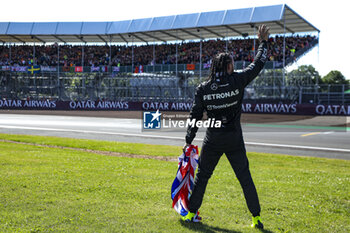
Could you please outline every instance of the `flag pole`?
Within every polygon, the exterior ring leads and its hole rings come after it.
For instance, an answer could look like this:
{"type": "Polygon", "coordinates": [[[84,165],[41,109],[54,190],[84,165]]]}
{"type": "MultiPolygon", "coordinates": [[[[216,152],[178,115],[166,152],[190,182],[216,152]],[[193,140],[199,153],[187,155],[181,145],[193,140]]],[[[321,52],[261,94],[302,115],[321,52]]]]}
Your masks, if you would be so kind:
{"type": "MultiPolygon", "coordinates": [[[[176,77],[178,77],[178,41],[176,41],[176,77]]],[[[177,35],[177,30],[176,33],[177,35]]]]}
{"type": "Polygon", "coordinates": [[[225,42],[226,48],[225,47],[226,51],[224,52],[228,53],[228,29],[226,28],[225,42]]]}
{"type": "Polygon", "coordinates": [[[81,63],[84,70],[84,43],[82,46],[82,62],[81,63]]]}
{"type": "Polygon", "coordinates": [[[33,66],[36,65],[35,56],[35,42],[34,40],[33,53],[33,65],[32,63],[33,66]]]}
{"type": "Polygon", "coordinates": [[[59,72],[60,66],[59,67],[60,59],[59,61],[60,56],[59,49],[59,45],[57,42],[57,55],[58,53],[57,62],[57,70],[58,86],[58,96],[60,99],[60,70],[59,72]]]}
{"type": "Polygon", "coordinates": [[[284,20],[283,25],[284,29],[283,38],[283,81],[282,79],[283,83],[282,85],[283,91],[283,98],[285,98],[285,83],[286,85],[285,78],[286,78],[285,75],[285,64],[286,66],[285,62],[286,58],[285,54],[286,50],[286,30],[285,23],[286,19],[285,21],[286,16],[284,14],[284,20]]]}
{"type": "Polygon", "coordinates": [[[11,65],[12,61],[12,56],[11,45],[11,41],[9,44],[9,65],[11,65]]]}
{"type": "Polygon", "coordinates": [[[112,44],[111,46],[112,40],[112,35],[110,35],[110,45],[109,43],[110,51],[110,57],[109,61],[110,71],[112,74],[112,47],[111,49],[112,44]]]}
{"type": "MultiPolygon", "coordinates": [[[[154,40],[153,47],[153,73],[155,73],[155,66],[156,62],[155,53],[155,42],[154,40]]],[[[155,33],[153,31],[153,37],[155,33]]]]}
{"type": "Polygon", "coordinates": [[[200,59],[199,63],[200,61],[200,66],[199,70],[200,74],[200,80],[202,77],[202,42],[201,29],[200,32],[200,57],[199,61],[200,59]]]}
{"type": "Polygon", "coordinates": [[[134,73],[134,35],[132,35],[132,73],[134,73]]]}
{"type": "Polygon", "coordinates": [[[254,46],[253,44],[254,48],[254,57],[255,59],[256,51],[256,37],[255,39],[256,35],[256,28],[254,24],[254,46]]]}

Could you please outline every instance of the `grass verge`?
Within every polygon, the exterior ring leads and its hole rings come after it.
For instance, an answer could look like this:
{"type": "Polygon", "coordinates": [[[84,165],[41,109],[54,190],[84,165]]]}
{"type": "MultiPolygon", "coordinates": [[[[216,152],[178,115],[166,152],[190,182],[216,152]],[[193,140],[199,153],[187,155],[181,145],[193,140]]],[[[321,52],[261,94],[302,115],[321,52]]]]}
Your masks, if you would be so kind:
{"type": "Polygon", "coordinates": [[[91,150],[108,151],[130,154],[143,155],[171,156],[178,155],[179,147],[174,146],[158,145],[157,146],[151,145],[147,145],[139,143],[115,142],[109,141],[105,141],[82,139],[75,139],[58,137],[46,136],[17,135],[7,134],[0,134],[0,140],[6,140],[44,145],[66,147],[78,148],[91,150]]]}
{"type": "MultiPolygon", "coordinates": [[[[0,232],[168,232],[252,232],[249,226],[251,219],[245,203],[242,191],[226,158],[221,159],[208,185],[201,210],[203,224],[183,224],[175,211],[171,209],[170,188],[177,169],[177,163],[157,160],[112,157],[68,149],[50,148],[4,142],[0,142],[0,232]]],[[[348,221],[350,217],[350,161],[267,154],[248,153],[252,175],[258,191],[262,207],[262,215],[266,228],[265,232],[350,232],[348,221]]],[[[152,155],[178,155],[182,148],[128,143],[121,143],[48,137],[11,135],[0,134],[1,139],[48,145],[104,150],[110,149],[116,152],[136,153],[152,155]]]]}

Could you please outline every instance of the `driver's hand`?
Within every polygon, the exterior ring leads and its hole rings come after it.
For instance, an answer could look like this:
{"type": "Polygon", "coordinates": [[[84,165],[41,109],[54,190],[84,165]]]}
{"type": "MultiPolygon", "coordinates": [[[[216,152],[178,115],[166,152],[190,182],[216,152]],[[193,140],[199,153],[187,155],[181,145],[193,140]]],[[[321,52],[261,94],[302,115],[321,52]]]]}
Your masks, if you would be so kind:
{"type": "Polygon", "coordinates": [[[269,35],[269,30],[271,29],[264,24],[263,24],[259,26],[258,31],[258,37],[260,42],[264,40],[267,41],[268,41],[269,35]]]}
{"type": "Polygon", "coordinates": [[[185,143],[182,149],[183,149],[183,152],[185,152],[187,147],[191,144],[185,143]]]}

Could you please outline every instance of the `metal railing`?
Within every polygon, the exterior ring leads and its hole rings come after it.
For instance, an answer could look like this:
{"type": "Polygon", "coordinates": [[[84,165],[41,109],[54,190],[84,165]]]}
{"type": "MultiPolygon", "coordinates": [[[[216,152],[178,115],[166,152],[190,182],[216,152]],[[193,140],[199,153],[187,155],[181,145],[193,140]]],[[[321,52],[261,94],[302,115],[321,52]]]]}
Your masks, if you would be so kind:
{"type": "MultiPolygon", "coordinates": [[[[205,74],[209,71],[210,64],[203,64],[201,69],[199,62],[194,64],[161,64],[138,66],[96,66],[71,66],[73,67],[65,66],[37,66],[41,69],[39,73],[44,75],[51,74],[55,74],[59,75],[67,73],[97,73],[110,74],[114,75],[120,73],[160,73],[193,72],[199,72],[200,70],[205,74]]],[[[6,72],[21,73],[30,73],[27,66],[0,66],[0,71],[6,72]]],[[[283,63],[275,61],[268,61],[265,65],[265,69],[274,69],[283,67],[283,63]]],[[[235,69],[237,70],[243,69],[248,66],[252,62],[244,61],[235,61],[235,69]]]]}
{"type": "MultiPolygon", "coordinates": [[[[186,73],[179,73],[177,77],[173,74],[155,74],[151,75],[143,74],[119,74],[115,76],[103,73],[62,73],[58,78],[57,73],[43,73],[39,75],[31,75],[24,73],[0,72],[0,98],[13,99],[39,99],[74,100],[117,100],[140,101],[150,100],[157,101],[187,102],[192,101],[194,97],[195,89],[200,82],[204,81],[206,77],[199,78],[198,76],[186,73]]],[[[303,83],[294,82],[283,80],[279,74],[274,75],[270,73],[262,72],[246,89],[244,98],[248,101],[259,102],[276,102],[326,104],[350,104],[350,85],[313,85],[309,82],[303,83]]]]}
{"type": "Polygon", "coordinates": [[[88,100],[107,99],[112,100],[116,99],[121,100],[149,100],[149,99],[162,101],[191,101],[194,96],[194,92],[196,85],[198,85],[197,79],[162,75],[157,76],[133,75],[132,74],[113,77],[102,73],[84,74],[63,74],[58,78],[55,74],[48,75],[32,76],[27,74],[13,73],[0,73],[0,97],[10,99],[49,99],[72,100],[88,100]]]}

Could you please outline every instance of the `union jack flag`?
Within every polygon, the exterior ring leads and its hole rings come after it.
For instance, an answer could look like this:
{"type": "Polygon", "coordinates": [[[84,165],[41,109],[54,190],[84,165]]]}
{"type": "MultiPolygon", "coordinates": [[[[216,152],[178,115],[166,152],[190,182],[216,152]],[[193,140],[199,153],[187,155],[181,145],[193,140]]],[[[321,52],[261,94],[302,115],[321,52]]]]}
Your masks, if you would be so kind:
{"type": "Polygon", "coordinates": [[[194,174],[198,164],[198,146],[191,145],[186,148],[186,150],[183,154],[179,156],[178,170],[174,181],[172,185],[171,192],[171,197],[173,201],[172,206],[180,215],[185,216],[187,215],[188,211],[189,198],[193,188],[194,184],[194,174]]]}

